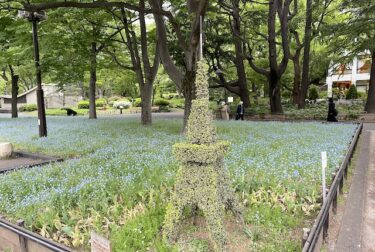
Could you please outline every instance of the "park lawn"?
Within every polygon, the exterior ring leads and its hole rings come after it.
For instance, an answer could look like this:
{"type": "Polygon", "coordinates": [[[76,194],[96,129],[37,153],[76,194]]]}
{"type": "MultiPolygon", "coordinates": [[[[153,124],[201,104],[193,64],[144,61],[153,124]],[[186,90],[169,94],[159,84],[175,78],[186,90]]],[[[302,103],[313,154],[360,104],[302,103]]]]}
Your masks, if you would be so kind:
{"type": "MultiPolygon", "coordinates": [[[[37,118],[1,119],[0,141],[10,141],[19,149],[61,156],[68,159],[62,163],[0,175],[0,213],[11,220],[24,219],[28,228],[44,236],[73,247],[87,249],[90,231],[94,230],[110,238],[116,251],[170,251],[179,249],[169,247],[161,241],[160,232],[167,203],[172,189],[178,165],[171,154],[171,145],[184,139],[179,133],[182,125],[181,120],[167,119],[155,120],[151,127],[141,127],[138,119],[106,118],[91,120],[82,117],[68,118],[48,118],[48,138],[38,138],[37,118]]],[[[232,146],[225,160],[239,199],[244,208],[244,215],[247,226],[242,232],[248,241],[244,242],[245,250],[270,251],[289,251],[300,250],[300,230],[310,223],[319,208],[320,195],[320,151],[328,151],[329,169],[328,174],[338,166],[343,159],[356,126],[352,124],[325,124],[316,122],[298,123],[229,121],[217,123],[219,137],[231,142],[232,146]]],[[[208,251],[209,246],[204,239],[193,238],[179,246],[185,251],[208,251]]],[[[194,236],[194,228],[184,227],[186,231],[194,236]]]]}

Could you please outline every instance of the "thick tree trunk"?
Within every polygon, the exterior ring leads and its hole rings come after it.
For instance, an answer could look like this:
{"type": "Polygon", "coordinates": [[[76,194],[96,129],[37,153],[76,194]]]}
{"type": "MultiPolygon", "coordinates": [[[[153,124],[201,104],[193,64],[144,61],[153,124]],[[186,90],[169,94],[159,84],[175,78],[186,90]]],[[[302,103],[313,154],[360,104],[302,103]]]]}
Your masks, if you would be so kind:
{"type": "Polygon", "coordinates": [[[141,114],[141,121],[142,125],[151,125],[152,123],[152,97],[153,92],[152,83],[148,83],[142,86],[141,89],[141,98],[142,102],[141,105],[142,109],[141,114]]]}
{"type": "Polygon", "coordinates": [[[241,38],[241,25],[239,9],[238,2],[235,4],[233,4],[233,8],[232,17],[233,15],[232,30],[235,48],[236,58],[235,58],[237,74],[238,76],[238,86],[240,90],[240,95],[241,99],[243,102],[245,107],[249,107],[250,103],[249,92],[247,84],[245,68],[243,60],[244,60],[243,46],[241,38]]]}
{"type": "Polygon", "coordinates": [[[90,60],[90,73],[89,92],[89,119],[95,119],[97,118],[96,111],[95,97],[96,93],[96,83],[97,75],[96,77],[97,65],[97,55],[96,50],[97,46],[95,41],[91,43],[90,60]]]}
{"type": "Polygon", "coordinates": [[[13,70],[11,66],[10,65],[11,75],[12,87],[12,91],[11,108],[12,118],[17,118],[18,116],[17,99],[19,87],[18,88],[19,75],[15,75],[13,70]]]}
{"type": "Polygon", "coordinates": [[[271,69],[271,73],[269,79],[269,92],[270,104],[271,114],[282,114],[283,110],[281,102],[281,94],[280,90],[281,82],[280,78],[275,71],[271,69]]]}
{"type": "Polygon", "coordinates": [[[312,0],[306,0],[306,22],[305,27],[304,48],[303,62],[302,73],[302,77],[299,103],[298,108],[302,109],[303,108],[305,107],[305,98],[306,100],[309,85],[310,77],[310,47],[312,35],[312,0]]]}
{"type": "Polygon", "coordinates": [[[294,58],[293,57],[294,75],[294,80],[293,85],[292,98],[293,104],[298,105],[299,103],[299,99],[301,80],[301,73],[300,56],[300,52],[296,52],[296,54],[294,58]]]}
{"type": "Polygon", "coordinates": [[[187,71],[184,78],[183,83],[185,103],[184,114],[183,128],[183,132],[186,130],[187,122],[190,114],[192,102],[193,99],[195,99],[195,88],[194,90],[195,84],[194,86],[195,78],[195,71],[187,71]]]}
{"type": "Polygon", "coordinates": [[[269,57],[270,73],[268,77],[269,86],[269,90],[270,108],[272,114],[279,114],[283,113],[281,102],[280,81],[280,77],[278,73],[278,69],[279,67],[277,62],[277,58],[278,54],[277,54],[276,31],[276,22],[277,4],[275,1],[270,0],[269,7],[268,27],[269,45],[269,57]]]}
{"type": "Polygon", "coordinates": [[[372,62],[371,67],[370,78],[368,95],[366,104],[365,109],[366,112],[369,113],[375,113],[375,51],[374,49],[371,53],[372,57],[372,62]]]}

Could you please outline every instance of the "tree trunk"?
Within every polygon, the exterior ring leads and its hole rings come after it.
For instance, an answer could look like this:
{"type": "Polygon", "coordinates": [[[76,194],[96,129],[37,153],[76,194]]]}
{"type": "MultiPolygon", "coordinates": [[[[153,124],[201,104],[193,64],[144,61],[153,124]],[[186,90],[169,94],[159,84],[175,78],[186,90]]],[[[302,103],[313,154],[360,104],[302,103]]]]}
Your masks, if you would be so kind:
{"type": "Polygon", "coordinates": [[[298,105],[299,103],[299,98],[301,82],[301,74],[300,55],[300,51],[296,52],[295,57],[293,57],[294,75],[294,81],[293,85],[292,98],[293,104],[298,105]]]}
{"type": "Polygon", "coordinates": [[[268,26],[269,46],[269,59],[270,73],[268,78],[269,86],[269,90],[270,108],[272,114],[282,114],[283,112],[281,102],[280,81],[280,77],[278,73],[277,53],[276,32],[276,23],[277,3],[275,1],[270,1],[269,8],[268,26]]]}
{"type": "Polygon", "coordinates": [[[302,79],[301,83],[300,98],[298,108],[302,109],[303,108],[305,107],[305,98],[306,100],[309,85],[310,75],[310,48],[312,33],[312,0],[306,0],[306,19],[305,28],[304,49],[303,61],[302,74],[302,79]]]}
{"type": "Polygon", "coordinates": [[[12,118],[17,118],[18,116],[17,99],[19,87],[18,88],[19,75],[14,74],[14,70],[13,70],[12,66],[9,66],[11,74],[12,87],[12,91],[11,108],[11,113],[12,118]]]}
{"type": "Polygon", "coordinates": [[[153,84],[151,83],[147,83],[141,87],[141,102],[142,100],[141,107],[142,107],[141,114],[141,121],[142,125],[151,125],[152,123],[152,106],[153,88],[153,84]]]}
{"type": "Polygon", "coordinates": [[[371,70],[370,75],[369,88],[367,100],[365,108],[365,111],[368,113],[375,113],[375,50],[374,50],[371,52],[372,58],[371,70]]]}
{"type": "Polygon", "coordinates": [[[187,126],[187,122],[190,114],[191,109],[192,101],[195,97],[195,89],[194,91],[195,84],[194,86],[195,78],[195,71],[187,71],[184,78],[183,83],[185,103],[184,112],[184,118],[182,131],[185,132],[187,126]]]}
{"type": "Polygon", "coordinates": [[[91,44],[90,59],[90,73],[89,92],[89,119],[95,119],[97,118],[96,111],[95,97],[96,93],[96,84],[97,58],[96,48],[97,48],[96,42],[92,42],[91,44]]]}
{"type": "Polygon", "coordinates": [[[249,107],[250,105],[249,92],[247,85],[246,74],[243,60],[244,60],[243,46],[241,38],[240,21],[240,16],[238,2],[235,4],[233,4],[233,8],[232,17],[233,15],[232,30],[235,48],[236,58],[235,58],[237,74],[238,76],[238,86],[240,90],[240,95],[241,99],[243,102],[245,107],[249,107]]]}
{"type": "Polygon", "coordinates": [[[275,71],[271,69],[271,71],[269,79],[269,92],[270,104],[271,114],[282,114],[283,112],[282,106],[281,103],[281,94],[280,90],[281,82],[280,78],[275,71]]]}

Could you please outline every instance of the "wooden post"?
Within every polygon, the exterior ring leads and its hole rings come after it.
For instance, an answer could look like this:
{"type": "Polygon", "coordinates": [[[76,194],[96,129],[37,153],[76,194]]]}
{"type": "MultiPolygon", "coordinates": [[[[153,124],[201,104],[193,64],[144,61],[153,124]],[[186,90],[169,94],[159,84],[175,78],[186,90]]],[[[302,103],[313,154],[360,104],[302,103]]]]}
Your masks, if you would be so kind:
{"type": "MultiPolygon", "coordinates": [[[[21,235],[19,235],[20,252],[28,252],[27,241],[27,239],[21,235]]],[[[20,219],[22,220],[18,220],[16,223],[17,226],[24,227],[24,220],[20,219]]]]}
{"type": "Polygon", "coordinates": [[[339,184],[339,193],[342,194],[343,194],[343,185],[344,179],[342,176],[339,184]]]}
{"type": "MultiPolygon", "coordinates": [[[[335,215],[337,212],[337,196],[338,198],[337,188],[336,191],[334,193],[333,199],[333,203],[332,210],[335,215]]],[[[334,173],[336,172],[332,173],[332,180],[333,182],[336,176],[336,173],[334,173]]]]}
{"type": "Polygon", "coordinates": [[[323,241],[324,239],[325,241],[328,236],[329,220],[329,213],[328,211],[327,217],[324,223],[323,228],[323,241]]]}
{"type": "Polygon", "coordinates": [[[322,162],[322,189],[323,201],[323,205],[326,201],[326,174],[327,162],[327,153],[325,152],[321,152],[322,162]]]}
{"type": "Polygon", "coordinates": [[[333,203],[332,209],[334,214],[336,215],[337,213],[337,201],[338,195],[337,190],[334,192],[333,203]]]}

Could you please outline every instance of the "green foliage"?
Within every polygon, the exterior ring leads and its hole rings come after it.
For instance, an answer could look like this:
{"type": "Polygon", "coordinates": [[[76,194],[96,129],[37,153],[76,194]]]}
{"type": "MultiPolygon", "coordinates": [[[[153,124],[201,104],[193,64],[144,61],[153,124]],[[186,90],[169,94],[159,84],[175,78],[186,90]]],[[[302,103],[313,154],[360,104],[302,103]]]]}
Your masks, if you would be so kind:
{"type": "Polygon", "coordinates": [[[346,95],[346,98],[347,100],[358,99],[358,94],[357,90],[356,85],[351,85],[346,95]]]}
{"type": "Polygon", "coordinates": [[[184,109],[185,105],[185,99],[181,98],[174,98],[170,100],[169,99],[170,105],[170,107],[173,108],[177,108],[184,109]]]}
{"type": "Polygon", "coordinates": [[[83,101],[79,101],[77,105],[78,108],[81,109],[89,109],[89,101],[85,100],[81,100],[83,101]]]}
{"type": "Polygon", "coordinates": [[[223,224],[224,214],[223,210],[224,206],[228,209],[232,210],[237,217],[241,217],[241,212],[236,202],[233,189],[231,191],[229,177],[223,163],[223,158],[229,144],[223,141],[216,142],[216,132],[209,107],[207,66],[202,59],[198,64],[198,68],[195,82],[197,99],[192,101],[192,106],[191,111],[187,125],[187,143],[178,143],[173,146],[173,153],[176,159],[180,161],[181,165],[178,172],[173,194],[170,202],[167,207],[164,228],[163,236],[168,242],[172,243],[176,240],[178,232],[178,226],[182,218],[183,210],[187,207],[197,207],[202,210],[207,221],[210,237],[214,244],[214,251],[225,251],[226,236],[223,224]]]}
{"type": "Polygon", "coordinates": [[[159,231],[161,228],[164,219],[165,209],[161,207],[157,207],[149,210],[141,216],[137,218],[132,219],[123,226],[116,230],[115,235],[111,239],[113,246],[113,251],[149,251],[149,248],[153,247],[157,251],[161,252],[165,252],[176,251],[176,249],[171,248],[161,240],[158,236],[159,231]]]}
{"type": "MultiPolygon", "coordinates": [[[[50,109],[46,109],[46,115],[51,116],[62,116],[67,115],[67,114],[66,110],[57,108],[52,108],[50,109]]],[[[78,113],[76,114],[79,115],[84,115],[88,113],[88,110],[86,109],[81,109],[71,108],[78,113]]]]}
{"type": "Polygon", "coordinates": [[[169,106],[170,104],[171,103],[167,100],[163,99],[157,99],[154,101],[154,105],[157,106],[169,106]]]}
{"type": "Polygon", "coordinates": [[[101,99],[97,99],[95,103],[96,107],[105,107],[106,103],[107,105],[107,100],[104,98],[99,98],[101,99]]]}
{"type": "Polygon", "coordinates": [[[141,98],[136,98],[134,102],[134,107],[141,107],[141,101],[142,103],[141,98]]]}
{"type": "Polygon", "coordinates": [[[309,100],[316,101],[318,98],[319,100],[319,95],[318,90],[316,86],[312,85],[311,87],[310,85],[308,96],[309,100]]]}
{"type": "Polygon", "coordinates": [[[36,111],[37,109],[37,104],[28,104],[20,106],[19,111],[22,112],[29,112],[36,111]]]}

